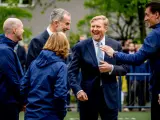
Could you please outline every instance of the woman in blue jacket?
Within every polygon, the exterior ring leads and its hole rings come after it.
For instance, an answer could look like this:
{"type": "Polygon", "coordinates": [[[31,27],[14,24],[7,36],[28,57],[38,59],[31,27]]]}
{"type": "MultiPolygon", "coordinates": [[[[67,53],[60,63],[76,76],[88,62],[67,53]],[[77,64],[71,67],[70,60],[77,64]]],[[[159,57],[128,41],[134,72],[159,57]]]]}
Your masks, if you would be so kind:
{"type": "Polygon", "coordinates": [[[67,68],[65,62],[64,64],[64,59],[68,56],[69,50],[69,43],[64,33],[60,32],[59,32],[52,34],[47,41],[40,54],[32,63],[26,73],[22,80],[21,86],[21,90],[22,100],[26,100],[26,105],[25,120],[63,120],[66,114],[66,110],[67,92],[68,91],[67,86],[67,68]]]}

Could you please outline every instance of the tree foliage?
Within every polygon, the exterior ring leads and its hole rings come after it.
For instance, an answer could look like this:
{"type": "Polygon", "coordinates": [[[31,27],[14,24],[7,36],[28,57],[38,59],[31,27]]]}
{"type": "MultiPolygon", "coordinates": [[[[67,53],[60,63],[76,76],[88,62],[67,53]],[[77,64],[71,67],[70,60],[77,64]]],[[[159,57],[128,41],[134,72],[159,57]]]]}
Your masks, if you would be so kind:
{"type": "MultiPolygon", "coordinates": [[[[124,40],[132,38],[133,39],[135,38],[136,34],[138,34],[140,32],[139,36],[142,41],[146,34],[144,22],[143,20],[144,18],[144,7],[146,3],[150,1],[151,0],[85,0],[84,5],[87,8],[91,10],[91,14],[86,16],[85,17],[82,21],[81,19],[77,25],[80,31],[81,32],[82,32],[85,26],[89,26],[89,19],[96,15],[104,15],[108,17],[110,21],[110,26],[115,33],[117,34],[120,39],[124,39],[124,40]]],[[[86,32],[85,30],[84,32],[86,32]]]]}
{"type": "MultiPolygon", "coordinates": [[[[15,6],[14,7],[10,6],[4,7],[6,6],[0,6],[0,14],[1,12],[0,17],[0,27],[1,25],[0,29],[0,33],[3,33],[3,24],[6,19],[10,17],[16,17],[21,19],[22,18],[26,18],[31,19],[32,18],[32,14],[29,12],[25,10],[15,6]]],[[[25,38],[29,38],[32,34],[29,29],[30,28],[25,28],[26,31],[24,33],[25,38]]]]}
{"type": "MultiPolygon", "coordinates": [[[[19,7],[18,6],[19,0],[6,0],[6,1],[8,5],[6,6],[0,6],[0,14],[1,12],[0,17],[0,27],[1,25],[0,29],[0,33],[3,33],[3,24],[6,19],[10,17],[15,17],[21,19],[27,19],[25,18],[30,19],[32,18],[32,14],[28,11],[19,7]]],[[[30,29],[28,28],[23,28],[25,29],[24,36],[25,39],[29,38],[32,34],[30,29]]]]}

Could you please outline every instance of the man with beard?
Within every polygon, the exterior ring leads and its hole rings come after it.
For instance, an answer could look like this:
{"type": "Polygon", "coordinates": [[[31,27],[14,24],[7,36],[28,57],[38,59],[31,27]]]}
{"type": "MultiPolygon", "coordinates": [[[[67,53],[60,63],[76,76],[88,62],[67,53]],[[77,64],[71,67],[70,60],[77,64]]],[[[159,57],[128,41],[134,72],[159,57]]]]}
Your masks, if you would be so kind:
{"type": "Polygon", "coordinates": [[[52,33],[55,32],[61,31],[65,33],[68,30],[70,30],[71,16],[69,12],[61,8],[55,8],[57,9],[53,9],[52,13],[51,11],[50,19],[50,23],[46,30],[31,40],[31,42],[29,46],[28,54],[27,55],[27,61],[26,66],[28,69],[28,67],[31,63],[39,54],[47,40],[52,33]]]}
{"type": "Polygon", "coordinates": [[[74,47],[72,52],[73,56],[71,61],[69,65],[68,76],[71,88],[79,101],[80,111],[80,120],[98,120],[98,114],[100,114],[102,120],[117,120],[118,114],[118,86],[116,78],[116,75],[125,75],[127,71],[127,67],[126,66],[119,63],[114,59],[108,57],[105,53],[101,51],[99,47],[102,45],[111,45],[115,50],[119,51],[122,49],[120,43],[106,36],[105,35],[108,29],[108,20],[105,16],[101,15],[93,18],[90,22],[91,25],[90,30],[92,38],[88,38],[88,39],[77,43],[74,47]],[[78,74],[80,69],[81,70],[81,74],[82,76],[80,84],[79,83],[77,79],[78,74]]]}
{"type": "Polygon", "coordinates": [[[0,119],[5,120],[18,120],[19,118],[20,97],[20,80],[23,75],[23,71],[21,65],[17,56],[15,52],[14,53],[14,48],[18,42],[18,41],[22,40],[23,37],[22,37],[24,30],[23,31],[23,26],[22,21],[16,18],[8,18],[4,23],[3,25],[4,35],[1,35],[0,38],[0,81],[0,119]]]}
{"type": "Polygon", "coordinates": [[[107,53],[110,56],[121,62],[128,64],[134,64],[138,65],[142,64],[145,60],[149,59],[150,64],[151,76],[151,81],[150,79],[152,96],[151,103],[151,120],[160,120],[160,115],[159,117],[160,109],[160,2],[151,2],[146,5],[145,16],[145,18],[144,19],[148,26],[148,27],[153,29],[144,40],[144,43],[140,49],[134,54],[127,54],[119,52],[115,52],[111,47],[107,46],[104,46],[100,48],[107,53]]]}

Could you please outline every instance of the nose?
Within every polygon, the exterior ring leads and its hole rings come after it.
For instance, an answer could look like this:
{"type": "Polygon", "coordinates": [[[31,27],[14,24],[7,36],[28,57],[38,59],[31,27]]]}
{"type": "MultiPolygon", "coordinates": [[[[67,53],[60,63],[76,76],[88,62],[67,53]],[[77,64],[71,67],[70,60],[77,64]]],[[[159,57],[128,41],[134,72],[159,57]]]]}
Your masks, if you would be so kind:
{"type": "Polygon", "coordinates": [[[144,21],[147,21],[148,19],[148,17],[146,15],[144,18],[144,21]]]}
{"type": "Polygon", "coordinates": [[[67,28],[67,30],[70,30],[70,25],[68,25],[67,28]]]}

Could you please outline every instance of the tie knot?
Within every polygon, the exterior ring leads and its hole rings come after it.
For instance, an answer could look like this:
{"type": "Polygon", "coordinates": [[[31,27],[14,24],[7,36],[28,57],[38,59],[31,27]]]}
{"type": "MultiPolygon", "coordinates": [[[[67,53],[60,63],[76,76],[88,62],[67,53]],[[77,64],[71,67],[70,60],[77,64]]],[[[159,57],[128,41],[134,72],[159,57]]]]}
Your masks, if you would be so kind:
{"type": "Polygon", "coordinates": [[[97,45],[98,47],[103,44],[100,42],[98,42],[97,45]]]}

